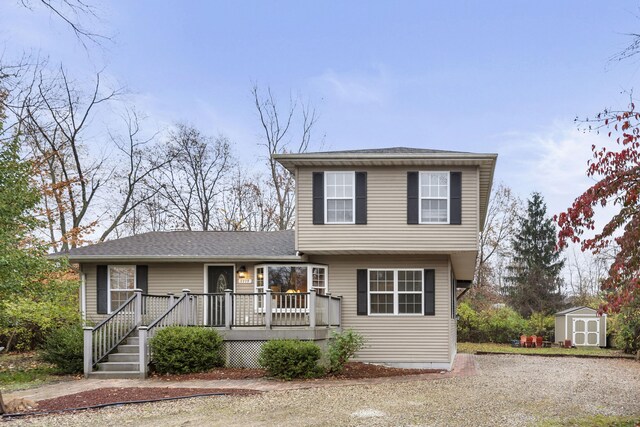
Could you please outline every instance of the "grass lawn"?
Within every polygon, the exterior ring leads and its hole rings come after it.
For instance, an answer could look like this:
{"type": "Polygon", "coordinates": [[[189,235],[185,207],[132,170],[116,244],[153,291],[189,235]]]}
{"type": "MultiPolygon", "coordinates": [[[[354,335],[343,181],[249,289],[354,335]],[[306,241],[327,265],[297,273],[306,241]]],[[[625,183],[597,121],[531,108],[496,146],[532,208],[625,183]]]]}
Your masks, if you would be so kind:
{"type": "Polygon", "coordinates": [[[640,425],[640,416],[625,417],[596,415],[596,416],[583,417],[567,420],[563,422],[553,421],[546,421],[539,424],[540,427],[635,427],[640,425]]]}
{"type": "Polygon", "coordinates": [[[35,353],[12,353],[8,354],[2,353],[0,356],[0,389],[7,391],[34,387],[46,383],[58,381],[69,377],[57,375],[55,373],[54,367],[39,360],[35,353]]]}
{"type": "Polygon", "coordinates": [[[457,348],[459,353],[474,353],[478,352],[499,353],[524,354],[562,355],[587,356],[610,357],[624,357],[633,358],[633,355],[628,355],[618,350],[611,349],[591,348],[587,347],[575,348],[562,348],[558,347],[546,348],[529,348],[513,347],[509,344],[479,343],[458,343],[457,348]]]}

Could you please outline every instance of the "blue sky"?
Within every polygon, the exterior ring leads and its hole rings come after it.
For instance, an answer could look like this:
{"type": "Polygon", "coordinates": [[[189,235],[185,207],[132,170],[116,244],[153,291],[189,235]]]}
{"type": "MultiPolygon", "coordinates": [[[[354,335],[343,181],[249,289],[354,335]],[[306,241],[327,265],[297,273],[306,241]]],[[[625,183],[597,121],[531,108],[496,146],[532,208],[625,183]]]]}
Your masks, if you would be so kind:
{"type": "Polygon", "coordinates": [[[237,155],[248,165],[255,161],[260,132],[250,93],[253,82],[272,87],[284,105],[290,93],[300,94],[314,104],[320,116],[316,131],[315,148],[323,138],[325,149],[407,146],[496,153],[500,155],[496,179],[508,183],[524,198],[532,189],[542,191],[553,213],[567,206],[590,182],[583,176],[591,144],[605,142],[600,136],[578,132],[573,118],[593,115],[606,107],[625,107],[629,97],[619,92],[633,89],[640,75],[637,60],[611,64],[608,59],[627,45],[629,32],[639,32],[638,3],[634,1],[443,2],[305,1],[111,1],[100,7],[101,22],[94,22],[98,30],[114,35],[114,42],[86,52],[64,26],[42,9],[26,10],[12,0],[1,0],[0,34],[5,56],[19,55],[24,50],[49,56],[52,64],[63,63],[80,79],[90,79],[92,72],[103,68],[111,81],[128,88],[137,107],[148,115],[154,126],[161,127],[185,120],[212,134],[224,133],[232,140],[237,155]]]}

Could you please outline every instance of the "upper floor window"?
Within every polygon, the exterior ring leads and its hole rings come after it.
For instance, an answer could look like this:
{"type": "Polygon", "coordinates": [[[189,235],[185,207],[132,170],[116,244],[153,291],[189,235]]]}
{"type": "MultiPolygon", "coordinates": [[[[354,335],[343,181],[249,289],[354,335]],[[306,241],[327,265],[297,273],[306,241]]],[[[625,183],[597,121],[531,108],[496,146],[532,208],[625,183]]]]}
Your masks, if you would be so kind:
{"type": "Polygon", "coordinates": [[[325,172],[325,223],[330,224],[355,224],[355,172],[325,172]]]}
{"type": "Polygon", "coordinates": [[[419,197],[420,201],[420,223],[449,223],[449,172],[420,172],[420,193],[419,197]]]}

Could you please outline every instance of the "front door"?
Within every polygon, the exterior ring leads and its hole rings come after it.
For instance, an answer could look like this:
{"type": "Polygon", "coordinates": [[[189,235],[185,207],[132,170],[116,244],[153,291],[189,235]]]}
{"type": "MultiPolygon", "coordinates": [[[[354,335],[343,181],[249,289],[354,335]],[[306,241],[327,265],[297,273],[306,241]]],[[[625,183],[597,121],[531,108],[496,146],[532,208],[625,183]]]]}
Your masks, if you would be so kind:
{"type": "Polygon", "coordinates": [[[213,326],[220,326],[225,324],[225,302],[224,293],[226,289],[234,290],[234,279],[233,275],[234,271],[234,266],[208,266],[208,293],[213,294],[220,294],[218,295],[209,295],[207,299],[207,324],[213,326]]]}

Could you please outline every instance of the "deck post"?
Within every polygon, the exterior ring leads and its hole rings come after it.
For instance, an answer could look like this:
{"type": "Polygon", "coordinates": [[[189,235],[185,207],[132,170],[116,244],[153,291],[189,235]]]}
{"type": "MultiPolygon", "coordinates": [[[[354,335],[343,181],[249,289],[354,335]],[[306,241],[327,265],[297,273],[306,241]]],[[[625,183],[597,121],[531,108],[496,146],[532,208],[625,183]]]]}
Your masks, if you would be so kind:
{"type": "Polygon", "coordinates": [[[233,308],[232,299],[232,290],[230,289],[226,289],[225,292],[225,329],[230,330],[232,326],[232,312],[233,308]]]}
{"type": "Polygon", "coordinates": [[[309,324],[310,328],[315,328],[316,326],[316,291],[317,290],[313,289],[309,292],[308,311],[309,309],[309,324]]]}
{"type": "Polygon", "coordinates": [[[331,327],[331,301],[332,303],[331,293],[326,293],[327,298],[328,296],[327,313],[327,328],[330,329],[331,327]]]}
{"type": "Polygon", "coordinates": [[[138,328],[139,336],[139,367],[140,377],[144,379],[147,375],[148,367],[148,345],[147,341],[148,335],[148,326],[141,326],[138,328]]]}
{"type": "Polygon", "coordinates": [[[167,309],[170,309],[174,304],[174,293],[170,293],[172,292],[168,293],[167,292],[168,298],[168,305],[167,309]]]}
{"type": "Polygon", "coordinates": [[[92,371],[93,359],[93,349],[92,336],[93,328],[84,326],[83,329],[83,343],[84,345],[83,356],[84,375],[86,379],[92,371]]]}
{"type": "Polygon", "coordinates": [[[189,314],[190,309],[190,305],[188,300],[190,291],[189,289],[183,289],[182,291],[185,296],[185,302],[183,303],[182,310],[182,320],[183,326],[187,326],[189,325],[190,313],[189,314]]]}
{"type": "Polygon", "coordinates": [[[137,325],[141,325],[142,323],[142,289],[136,288],[138,289],[134,289],[135,298],[134,311],[135,324],[137,325]]]}
{"type": "Polygon", "coordinates": [[[337,323],[337,327],[340,328],[341,328],[342,301],[342,296],[338,296],[338,308],[337,323]]]}
{"type": "Polygon", "coordinates": [[[265,289],[264,299],[265,297],[264,304],[265,327],[265,329],[271,329],[272,325],[272,293],[271,289],[265,289]]]}

